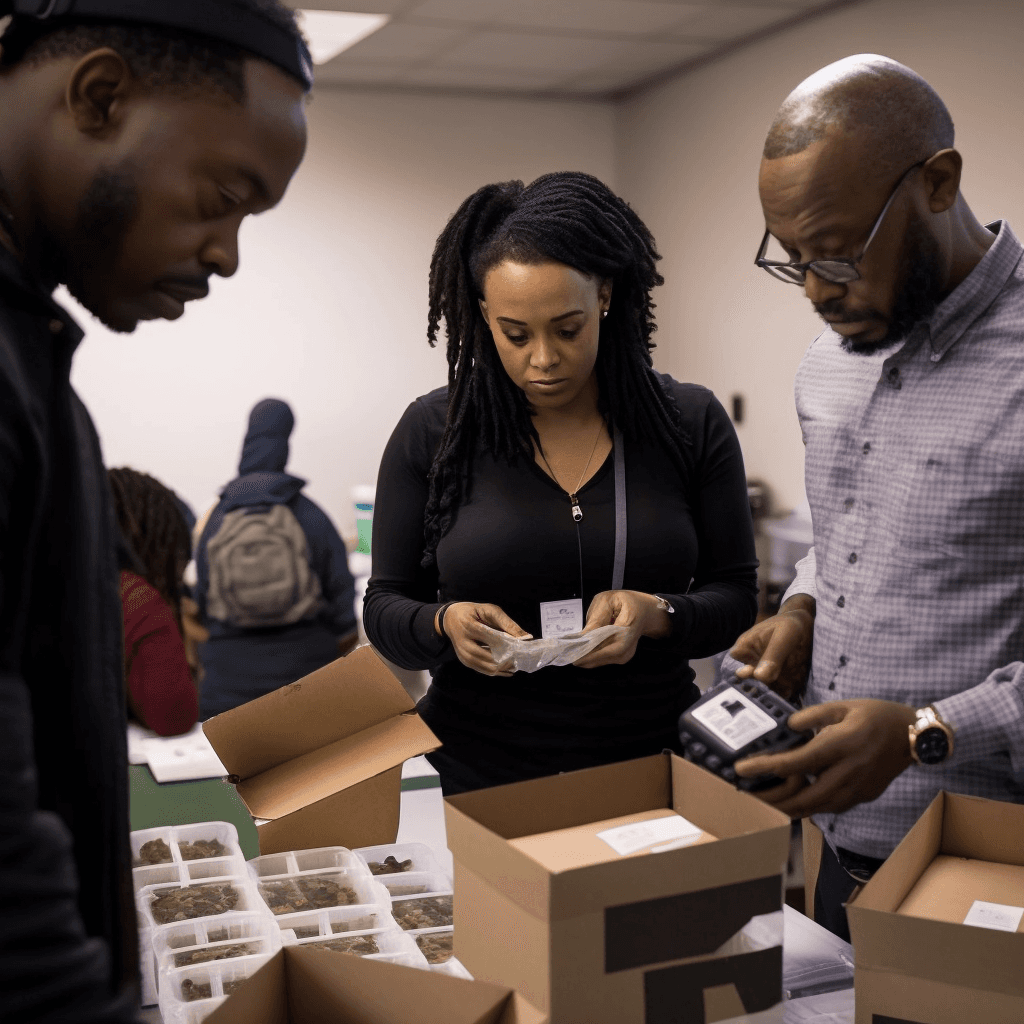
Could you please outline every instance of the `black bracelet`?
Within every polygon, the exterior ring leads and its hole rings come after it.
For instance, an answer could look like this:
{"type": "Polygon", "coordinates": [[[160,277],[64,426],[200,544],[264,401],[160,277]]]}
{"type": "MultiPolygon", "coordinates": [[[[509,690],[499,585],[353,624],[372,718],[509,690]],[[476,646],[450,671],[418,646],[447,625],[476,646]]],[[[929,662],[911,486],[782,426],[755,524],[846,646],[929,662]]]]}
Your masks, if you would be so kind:
{"type": "Polygon", "coordinates": [[[448,602],[443,604],[436,614],[437,627],[441,637],[445,639],[450,639],[444,629],[444,618],[447,611],[455,602],[448,602]]]}

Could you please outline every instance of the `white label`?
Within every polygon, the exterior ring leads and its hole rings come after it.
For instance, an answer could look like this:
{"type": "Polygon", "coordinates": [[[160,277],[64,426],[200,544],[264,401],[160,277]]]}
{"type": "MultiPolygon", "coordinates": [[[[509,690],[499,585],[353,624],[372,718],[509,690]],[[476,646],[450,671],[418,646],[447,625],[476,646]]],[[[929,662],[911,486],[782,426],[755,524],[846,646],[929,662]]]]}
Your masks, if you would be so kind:
{"type": "Polygon", "coordinates": [[[976,900],[962,923],[968,925],[1012,932],[1016,932],[1024,915],[1024,908],[1017,907],[976,900]]]}
{"type": "Polygon", "coordinates": [[[582,599],[568,599],[564,601],[545,602],[540,604],[542,633],[542,639],[556,639],[568,634],[576,633],[583,629],[584,623],[582,599]]]}
{"type": "Polygon", "coordinates": [[[738,690],[730,688],[690,712],[691,716],[733,750],[740,750],[761,736],[773,730],[779,723],[738,690]]]}
{"type": "Polygon", "coordinates": [[[701,836],[703,830],[678,814],[666,817],[632,824],[610,829],[597,833],[597,837],[601,839],[620,855],[628,855],[639,851],[655,843],[665,843],[673,848],[693,842],[701,836]]]}

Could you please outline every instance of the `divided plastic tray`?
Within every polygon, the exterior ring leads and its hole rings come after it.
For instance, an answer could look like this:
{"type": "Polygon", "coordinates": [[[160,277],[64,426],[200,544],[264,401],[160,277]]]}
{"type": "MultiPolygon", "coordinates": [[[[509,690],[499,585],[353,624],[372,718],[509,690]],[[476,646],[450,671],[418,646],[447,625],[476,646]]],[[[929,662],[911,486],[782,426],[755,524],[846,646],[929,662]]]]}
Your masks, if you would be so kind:
{"type": "Polygon", "coordinates": [[[225,997],[231,994],[232,987],[255,973],[273,954],[264,954],[171,969],[162,972],[159,1003],[163,1024],[197,1024],[223,1002],[225,997]]]}
{"type": "MultiPolygon", "coordinates": [[[[356,849],[351,852],[359,857],[368,868],[380,881],[405,872],[443,872],[430,847],[424,844],[414,843],[390,844],[356,849]],[[402,872],[382,873],[369,867],[371,863],[382,864],[389,857],[394,857],[399,864],[411,859],[409,867],[402,872]]],[[[449,880],[447,888],[452,887],[449,880]]]]}
{"type": "Polygon", "coordinates": [[[453,893],[449,890],[411,896],[395,897],[392,901],[392,913],[399,926],[405,931],[413,935],[442,928],[453,926],[453,893]],[[408,914],[418,911],[425,912],[430,923],[419,925],[410,922],[408,914]]]}
{"type": "Polygon", "coordinates": [[[234,959],[253,955],[272,954],[282,946],[282,936],[273,919],[265,913],[232,913],[216,917],[201,918],[162,926],[152,931],[152,948],[160,971],[207,962],[218,962],[222,959],[234,959]]]}
{"type": "Polygon", "coordinates": [[[154,931],[162,925],[176,924],[186,920],[196,920],[204,918],[218,918],[228,914],[250,913],[265,914],[269,913],[250,876],[244,873],[235,873],[220,877],[206,878],[175,885],[148,885],[139,890],[136,897],[140,923],[154,931]],[[215,887],[223,891],[223,886],[230,886],[238,896],[231,907],[206,913],[198,913],[190,917],[167,917],[163,907],[158,907],[154,914],[154,905],[162,896],[186,889],[209,892],[215,887]]]}
{"type": "Polygon", "coordinates": [[[379,904],[346,906],[286,915],[274,919],[274,923],[285,933],[291,931],[296,939],[326,938],[345,933],[397,928],[397,924],[392,917],[389,904],[385,901],[379,904]]]}
{"type": "Polygon", "coordinates": [[[207,822],[197,824],[154,828],[130,833],[134,889],[138,891],[148,885],[179,882],[244,873],[244,862],[235,827],[228,822],[207,822]],[[226,850],[221,857],[205,857],[188,860],[182,856],[181,845],[216,840],[226,850]],[[143,864],[140,858],[140,851],[145,844],[161,839],[168,847],[171,857],[170,861],[154,864],[143,864]]]}
{"type": "Polygon", "coordinates": [[[379,952],[373,953],[347,952],[343,950],[338,950],[339,955],[358,955],[370,960],[380,960],[421,969],[428,968],[426,960],[416,943],[409,935],[393,927],[370,932],[351,933],[324,938],[313,938],[290,941],[286,938],[285,944],[291,946],[311,946],[316,949],[322,943],[340,940],[356,943],[365,939],[371,939],[379,952]]]}

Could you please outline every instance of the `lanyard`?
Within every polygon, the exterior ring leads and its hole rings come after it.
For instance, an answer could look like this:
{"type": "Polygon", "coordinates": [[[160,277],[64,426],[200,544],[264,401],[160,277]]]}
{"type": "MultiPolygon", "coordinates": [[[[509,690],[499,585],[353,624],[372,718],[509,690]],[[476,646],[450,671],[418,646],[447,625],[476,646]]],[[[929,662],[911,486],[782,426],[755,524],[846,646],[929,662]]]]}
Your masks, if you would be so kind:
{"type": "Polygon", "coordinates": [[[615,509],[615,539],[612,584],[612,590],[621,590],[623,585],[627,540],[627,502],[625,486],[625,462],[623,438],[620,429],[616,426],[613,433],[614,457],[615,509]]]}

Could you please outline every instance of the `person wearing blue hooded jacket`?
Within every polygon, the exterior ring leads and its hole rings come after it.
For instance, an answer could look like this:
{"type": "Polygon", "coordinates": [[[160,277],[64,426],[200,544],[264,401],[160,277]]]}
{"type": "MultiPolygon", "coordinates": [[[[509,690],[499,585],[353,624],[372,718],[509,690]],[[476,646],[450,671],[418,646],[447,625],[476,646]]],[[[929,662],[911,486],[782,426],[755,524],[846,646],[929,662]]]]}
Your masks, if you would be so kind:
{"type": "Polygon", "coordinates": [[[287,402],[266,398],[255,405],[250,414],[237,477],[222,489],[219,501],[201,525],[195,551],[196,577],[195,599],[210,638],[198,650],[203,672],[200,696],[200,716],[205,719],[255,699],[324,666],[353,647],[357,638],[353,578],[348,568],[346,547],[327,514],[301,492],[305,481],[286,472],[294,416],[287,402]],[[275,625],[239,625],[217,598],[218,581],[216,564],[211,579],[211,559],[216,563],[218,539],[227,518],[240,509],[242,515],[272,511],[275,505],[285,505],[305,536],[312,595],[295,613],[297,620],[275,625]]]}

